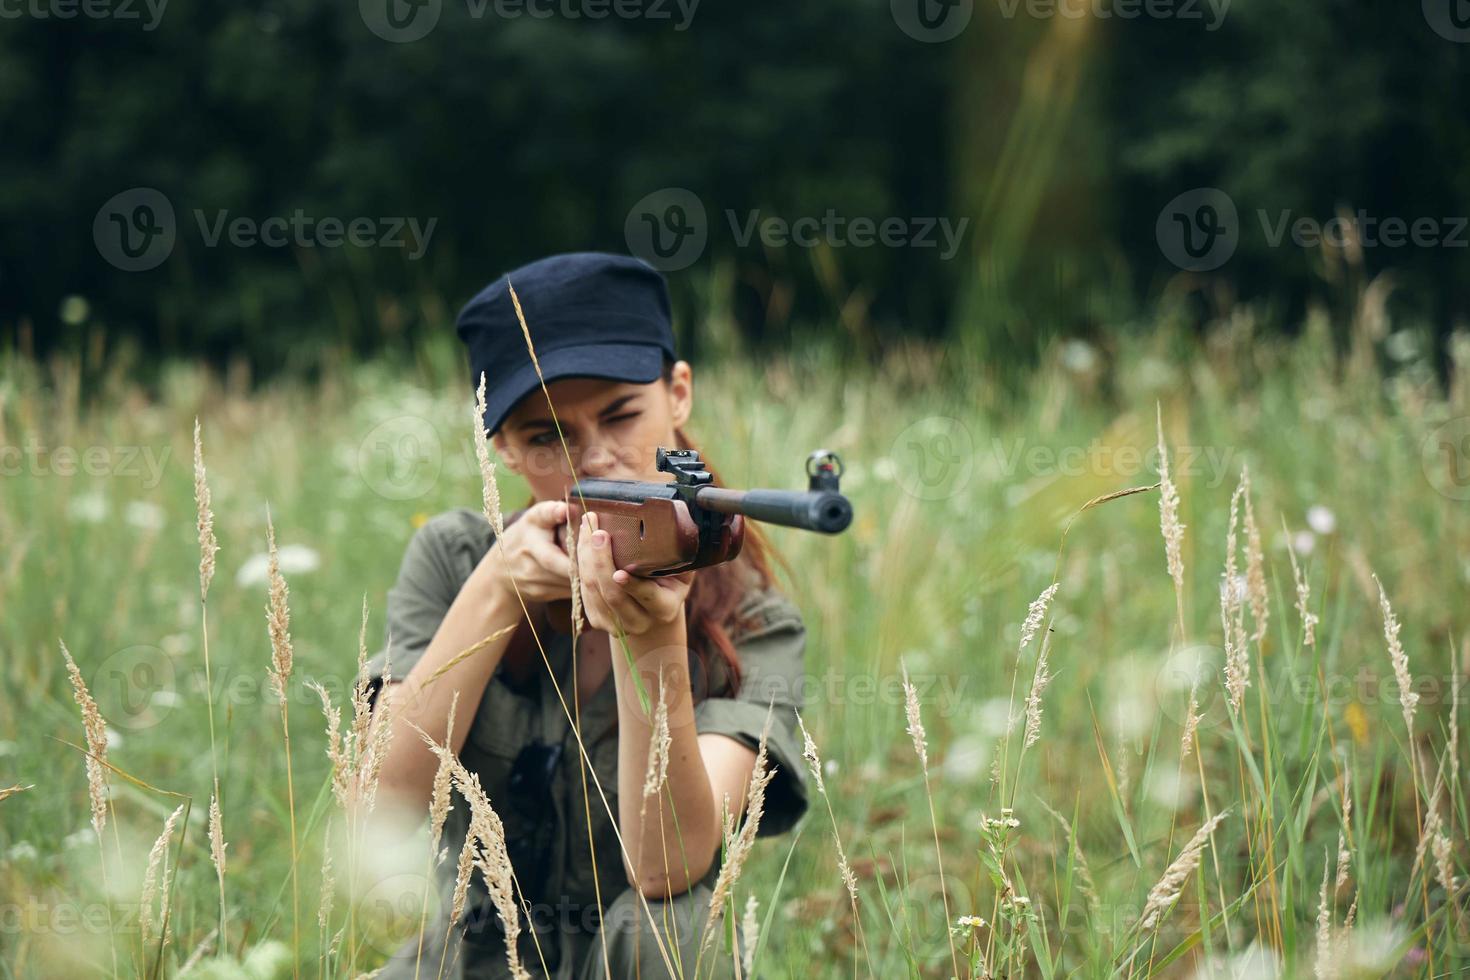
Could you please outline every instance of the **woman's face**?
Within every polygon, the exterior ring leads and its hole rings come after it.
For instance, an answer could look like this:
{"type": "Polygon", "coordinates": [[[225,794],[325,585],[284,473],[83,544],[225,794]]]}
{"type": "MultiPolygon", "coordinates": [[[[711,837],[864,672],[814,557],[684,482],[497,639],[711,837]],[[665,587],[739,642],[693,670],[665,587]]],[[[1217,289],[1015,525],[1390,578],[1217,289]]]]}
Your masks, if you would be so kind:
{"type": "Polygon", "coordinates": [[[670,477],[655,470],[656,447],[675,448],[675,428],[686,423],[692,406],[692,368],[683,360],[675,362],[669,383],[660,379],[644,385],[591,378],[565,378],[546,385],[567,446],[564,451],[544,396],[538,389],[519,403],[491,439],[495,449],[508,468],[526,478],[537,501],[561,500],[577,479],[590,478],[665,481],[670,477]]]}

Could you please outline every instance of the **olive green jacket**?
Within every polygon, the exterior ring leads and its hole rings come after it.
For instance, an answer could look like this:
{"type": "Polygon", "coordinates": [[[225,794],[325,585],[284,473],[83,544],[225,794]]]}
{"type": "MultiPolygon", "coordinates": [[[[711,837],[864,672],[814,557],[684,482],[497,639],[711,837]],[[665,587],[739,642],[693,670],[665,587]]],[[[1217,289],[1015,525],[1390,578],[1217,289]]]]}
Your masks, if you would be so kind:
{"type": "MultiPolygon", "coordinates": [[[[539,951],[523,918],[522,954],[530,965],[555,958],[552,975],[568,976],[593,945],[603,913],[628,886],[613,823],[618,810],[616,695],[612,675],[580,706],[581,730],[592,770],[586,774],[567,714],[543,664],[530,685],[516,690],[503,669],[487,683],[459,757],[476,774],[511,838],[534,857],[514,867],[538,929],[539,951]],[[552,780],[549,812],[530,812],[507,790],[512,768],[523,747],[535,740],[562,748],[552,780]]],[[[760,836],[789,831],[809,805],[795,715],[802,706],[805,630],[799,610],[775,588],[749,590],[738,607],[737,619],[746,625],[730,633],[744,676],[734,696],[699,699],[694,715],[698,732],[725,734],[756,750],[768,720],[767,751],[775,774],[767,790],[760,836]]],[[[492,544],[495,535],[482,514],[462,508],[436,515],[412,537],[387,600],[387,643],[368,665],[369,678],[404,677],[425,651],[456,596],[492,544]]],[[[467,975],[477,975],[476,958],[505,963],[504,940],[480,876],[476,875],[458,928],[482,939],[463,942],[459,951],[467,975]]],[[[443,836],[449,857],[438,866],[446,925],[456,862],[468,825],[468,807],[460,800],[450,812],[443,836]]],[[[541,638],[567,705],[572,706],[571,637],[548,631],[541,638]]],[[[692,686],[698,699],[703,673],[691,655],[692,686]]],[[[708,886],[718,871],[718,859],[703,882],[708,886]]],[[[426,751],[424,765],[434,764],[426,751]]]]}

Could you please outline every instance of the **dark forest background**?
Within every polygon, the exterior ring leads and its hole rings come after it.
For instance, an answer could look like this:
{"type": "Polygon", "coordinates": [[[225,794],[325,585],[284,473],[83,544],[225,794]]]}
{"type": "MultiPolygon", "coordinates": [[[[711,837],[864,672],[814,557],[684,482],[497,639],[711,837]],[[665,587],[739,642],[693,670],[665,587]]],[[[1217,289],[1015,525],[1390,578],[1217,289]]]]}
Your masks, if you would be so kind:
{"type": "Polygon", "coordinates": [[[1271,247],[1256,215],[1435,218],[1448,233],[1470,203],[1470,26],[1464,1],[1236,0],[1225,12],[1180,0],[1174,17],[1099,17],[1100,2],[1049,16],[1036,4],[978,0],[966,30],[941,44],[920,41],[899,27],[901,0],[808,0],[795,4],[704,0],[684,31],[673,20],[509,17],[444,0],[436,28],[411,43],[391,43],[369,30],[369,4],[277,0],[217,4],[173,0],[151,31],[134,19],[6,15],[0,35],[0,349],[117,348],[247,362],[253,371],[312,370],[326,357],[405,349],[448,328],[459,305],[496,274],[547,252],[590,248],[628,251],[625,225],[633,204],[664,187],[690,189],[708,210],[709,245],[691,266],[670,274],[683,333],[720,310],[731,334],[752,345],[826,334],[870,355],[913,337],[949,341],[986,356],[1027,358],[1050,339],[1149,329],[1161,312],[1198,321],[1249,303],[1276,329],[1293,330],[1312,308],[1345,325],[1376,278],[1396,319],[1441,339],[1470,314],[1470,232],[1434,247],[1271,247]],[[727,227],[725,211],[771,215],[970,219],[959,254],[946,262],[935,248],[740,246],[727,227]],[[275,215],[438,219],[422,258],[394,248],[206,247],[194,210],[262,218],[275,215]],[[1161,207],[1192,187],[1222,188],[1239,208],[1240,246],[1220,268],[1188,273],[1169,261],[1154,234],[1161,207]],[[177,244],[158,267],[131,273],[109,264],[93,241],[93,220],[112,196],[137,186],[159,190],[177,211],[177,244]]]}

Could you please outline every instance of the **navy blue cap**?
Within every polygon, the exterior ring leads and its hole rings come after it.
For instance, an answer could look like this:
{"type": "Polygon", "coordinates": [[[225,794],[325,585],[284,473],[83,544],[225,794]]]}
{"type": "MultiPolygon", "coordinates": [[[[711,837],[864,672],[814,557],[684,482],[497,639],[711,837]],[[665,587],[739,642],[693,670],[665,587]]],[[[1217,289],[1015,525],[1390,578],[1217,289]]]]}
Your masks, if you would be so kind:
{"type": "Polygon", "coordinates": [[[457,318],[456,331],[467,347],[472,389],[477,389],[482,371],[486,378],[485,431],[494,433],[523,397],[539,389],[540,384],[506,284],[509,280],[520,300],[545,382],[568,377],[592,377],[645,384],[661,377],[665,357],[676,359],[666,280],[661,273],[640,259],[612,254],[585,252],[554,255],[528,264],[499,277],[468,302],[457,318]]]}

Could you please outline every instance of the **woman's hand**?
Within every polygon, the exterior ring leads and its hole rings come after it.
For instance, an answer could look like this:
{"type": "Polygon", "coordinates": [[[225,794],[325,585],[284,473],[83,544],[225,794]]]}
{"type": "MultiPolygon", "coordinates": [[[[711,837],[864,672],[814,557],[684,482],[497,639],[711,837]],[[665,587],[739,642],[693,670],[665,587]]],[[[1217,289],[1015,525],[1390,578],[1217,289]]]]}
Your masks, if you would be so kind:
{"type": "Polygon", "coordinates": [[[570,595],[570,557],[557,538],[557,530],[567,521],[567,506],[564,501],[537,502],[504,528],[504,533],[494,543],[479,566],[490,578],[495,588],[513,595],[517,589],[524,601],[539,603],[568,599],[570,595]]]}
{"type": "Polygon", "coordinates": [[[653,578],[638,578],[614,566],[610,535],[597,528],[595,512],[584,515],[577,537],[578,564],[584,612],[590,627],[615,635],[621,632],[629,636],[638,636],[674,621],[682,609],[694,578],[694,571],[653,578]]]}

